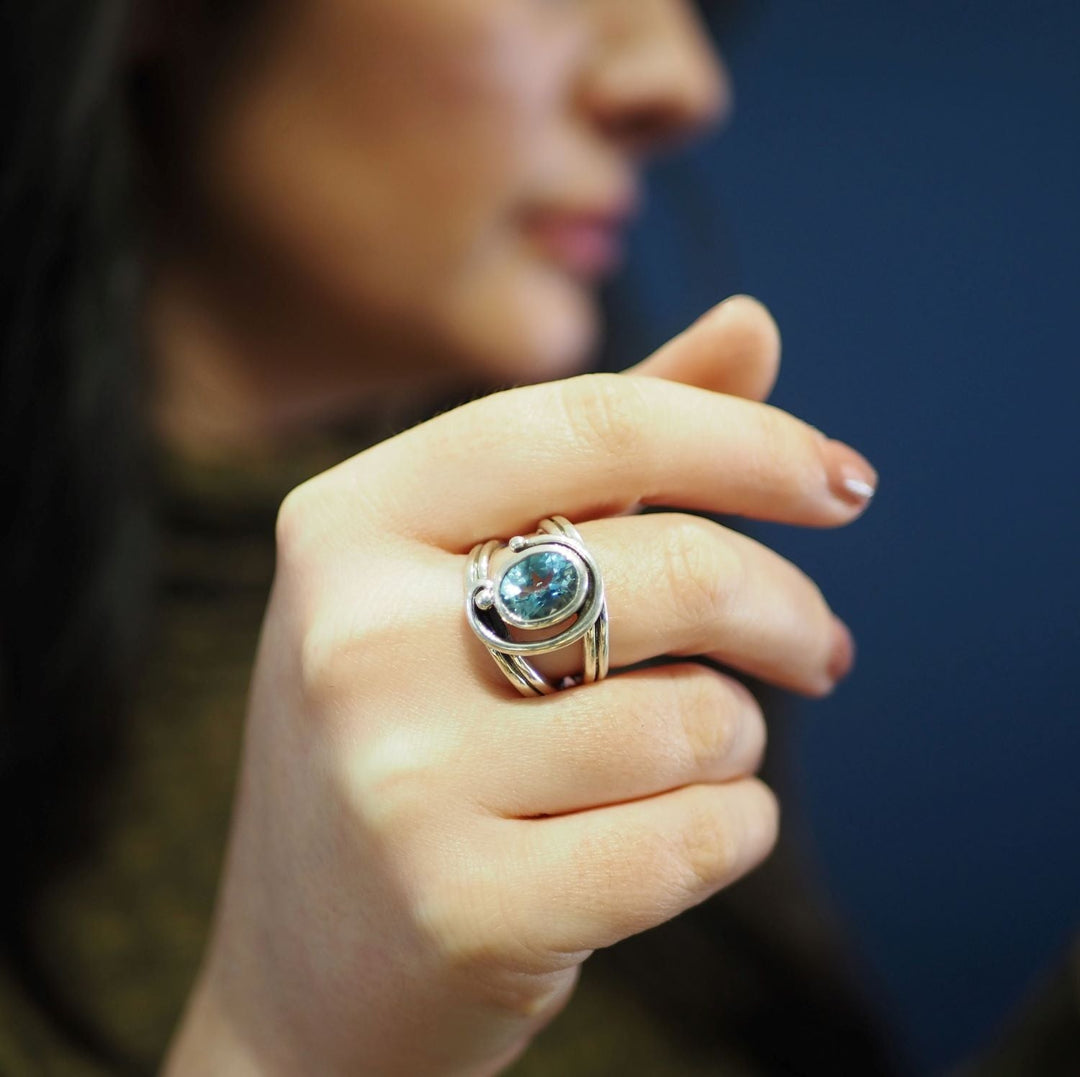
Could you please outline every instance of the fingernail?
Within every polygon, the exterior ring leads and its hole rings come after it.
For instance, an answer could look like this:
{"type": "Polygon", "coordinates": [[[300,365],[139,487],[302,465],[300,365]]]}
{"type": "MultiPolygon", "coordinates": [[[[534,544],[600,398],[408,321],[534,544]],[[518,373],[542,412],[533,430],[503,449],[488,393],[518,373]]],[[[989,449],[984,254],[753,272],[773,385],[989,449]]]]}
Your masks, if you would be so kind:
{"type": "Polygon", "coordinates": [[[830,487],[834,495],[848,504],[864,508],[875,494],[878,482],[877,472],[863,456],[844,443],[836,440],[828,440],[825,447],[825,457],[828,470],[830,487]]]}
{"type": "Polygon", "coordinates": [[[827,668],[827,673],[834,683],[840,681],[850,673],[854,664],[855,648],[853,636],[845,624],[838,618],[834,617],[832,646],[827,668]]]}

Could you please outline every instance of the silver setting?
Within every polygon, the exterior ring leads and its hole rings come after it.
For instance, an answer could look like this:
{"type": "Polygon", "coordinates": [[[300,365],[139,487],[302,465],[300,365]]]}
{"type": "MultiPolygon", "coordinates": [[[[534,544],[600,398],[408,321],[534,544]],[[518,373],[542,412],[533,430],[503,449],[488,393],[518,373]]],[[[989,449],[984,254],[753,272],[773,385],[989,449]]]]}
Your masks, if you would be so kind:
{"type": "Polygon", "coordinates": [[[607,608],[600,570],[575,527],[563,516],[542,519],[534,535],[513,537],[505,546],[495,539],[474,546],[468,561],[466,615],[471,628],[485,645],[508,680],[524,695],[550,694],[567,686],[565,678],[558,686],[547,679],[527,661],[526,656],[553,652],[584,640],[584,667],[579,683],[590,683],[607,676],[609,659],[607,608]],[[568,559],[577,571],[578,585],[572,605],[549,618],[525,621],[510,612],[500,598],[500,583],[507,572],[527,556],[544,551],[556,552],[568,559]],[[523,631],[545,629],[569,621],[564,631],[542,640],[516,640],[510,637],[510,627],[523,631]],[[492,575],[491,560],[501,549],[508,549],[515,555],[492,575]]]}

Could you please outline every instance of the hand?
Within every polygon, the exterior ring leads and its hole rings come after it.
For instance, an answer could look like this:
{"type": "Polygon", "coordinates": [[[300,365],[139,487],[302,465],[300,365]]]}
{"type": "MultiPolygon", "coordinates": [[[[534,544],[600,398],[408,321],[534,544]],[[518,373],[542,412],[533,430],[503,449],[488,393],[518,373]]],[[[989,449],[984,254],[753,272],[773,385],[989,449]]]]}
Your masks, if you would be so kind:
{"type": "MultiPolygon", "coordinates": [[[[770,550],[711,521],[679,512],[632,515],[649,503],[817,526],[845,525],[861,513],[874,472],[856,453],[774,407],[713,390],[726,383],[749,397],[769,392],[780,351],[774,325],[759,304],[739,299],[724,306],[625,375],[590,375],[502,392],[460,407],[366,451],[300,486],[279,513],[277,571],[256,662],[234,827],[213,939],[169,1071],[243,1072],[396,1075],[496,1074],[567,1001],[588,954],[673,917],[744,874],[765,856],[775,841],[778,811],[772,794],[753,777],[765,743],[765,722],[751,694],[734,679],[698,663],[674,661],[544,697],[524,699],[508,684],[464,620],[464,565],[477,541],[532,531],[543,516],[561,512],[575,522],[604,573],[610,614],[612,670],[652,656],[704,656],[810,696],[828,692],[851,663],[851,638],[809,578],[770,550]]],[[[549,674],[573,671],[576,652],[543,656],[549,674]]]]}

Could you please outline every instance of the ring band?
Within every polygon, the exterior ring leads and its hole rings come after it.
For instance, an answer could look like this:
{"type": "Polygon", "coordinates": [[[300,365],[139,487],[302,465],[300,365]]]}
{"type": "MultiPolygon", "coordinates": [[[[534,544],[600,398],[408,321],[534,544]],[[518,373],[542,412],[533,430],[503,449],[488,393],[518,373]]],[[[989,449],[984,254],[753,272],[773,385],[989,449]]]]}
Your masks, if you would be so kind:
{"type": "Polygon", "coordinates": [[[487,648],[506,677],[524,696],[548,695],[569,684],[554,684],[529,662],[527,656],[558,651],[579,641],[584,641],[584,667],[579,683],[591,683],[606,677],[609,663],[608,614],[600,570],[576,528],[565,517],[557,515],[541,520],[534,535],[513,537],[506,545],[495,539],[475,545],[468,559],[466,613],[470,626],[487,648]],[[530,639],[523,634],[555,627],[574,619],[554,635],[530,639]],[[493,571],[493,559],[501,562],[493,571]]]}

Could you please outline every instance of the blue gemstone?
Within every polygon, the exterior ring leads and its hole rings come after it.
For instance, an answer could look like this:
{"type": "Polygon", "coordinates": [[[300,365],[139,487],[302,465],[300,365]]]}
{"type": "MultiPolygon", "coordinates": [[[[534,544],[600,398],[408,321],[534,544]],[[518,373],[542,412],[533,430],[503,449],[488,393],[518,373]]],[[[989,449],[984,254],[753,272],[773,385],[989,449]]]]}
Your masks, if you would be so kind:
{"type": "Polygon", "coordinates": [[[567,557],[555,551],[541,551],[527,556],[515,564],[504,574],[499,587],[500,597],[507,610],[522,621],[541,621],[565,611],[569,617],[578,589],[579,577],[577,568],[567,557]]]}

